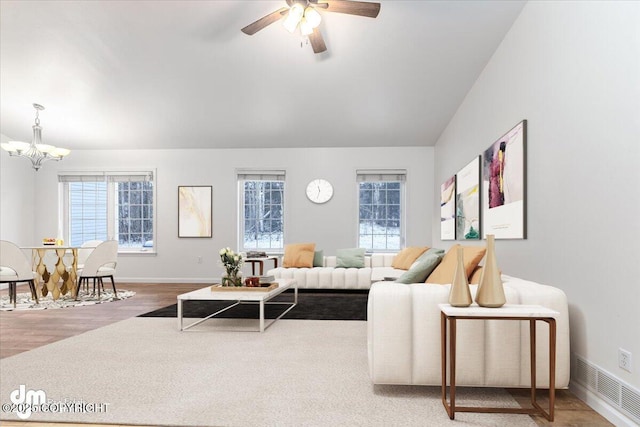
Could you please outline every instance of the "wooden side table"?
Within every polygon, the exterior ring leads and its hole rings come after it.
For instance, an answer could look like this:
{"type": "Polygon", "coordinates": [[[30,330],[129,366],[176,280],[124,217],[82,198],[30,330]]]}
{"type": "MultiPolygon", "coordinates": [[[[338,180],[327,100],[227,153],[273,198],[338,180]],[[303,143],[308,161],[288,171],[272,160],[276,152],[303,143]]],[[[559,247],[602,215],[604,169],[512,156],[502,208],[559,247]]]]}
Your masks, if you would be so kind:
{"type": "Polygon", "coordinates": [[[255,263],[259,264],[259,275],[262,276],[264,275],[264,260],[272,260],[274,263],[274,268],[278,267],[278,256],[266,256],[268,257],[252,258],[245,258],[245,262],[251,263],[252,271],[252,275],[255,276],[255,263]]]}
{"type": "Polygon", "coordinates": [[[560,314],[555,311],[538,305],[505,305],[499,308],[487,308],[474,305],[467,307],[453,307],[448,304],[438,304],[441,311],[441,330],[442,402],[449,416],[453,420],[456,412],[505,413],[532,414],[540,414],[550,421],[554,419],[555,394],[556,348],[556,323],[555,318],[560,314]],[[529,321],[530,329],[531,387],[531,408],[475,407],[466,407],[456,406],[455,401],[456,386],[455,382],[456,366],[456,324],[459,319],[466,320],[506,320],[529,321]],[[549,325],[549,408],[547,413],[536,401],[536,321],[543,321],[549,325]],[[447,326],[449,326],[449,364],[450,404],[447,400],[447,380],[446,376],[447,364],[447,326]]]}

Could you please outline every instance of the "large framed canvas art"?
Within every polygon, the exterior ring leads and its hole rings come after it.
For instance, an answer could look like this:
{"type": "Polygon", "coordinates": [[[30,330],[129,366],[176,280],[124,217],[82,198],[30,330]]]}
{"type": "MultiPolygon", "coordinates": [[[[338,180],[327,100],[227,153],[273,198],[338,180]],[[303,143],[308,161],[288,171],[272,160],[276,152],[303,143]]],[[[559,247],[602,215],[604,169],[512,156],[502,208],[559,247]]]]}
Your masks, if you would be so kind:
{"type": "Polygon", "coordinates": [[[480,156],[476,156],[473,160],[458,172],[456,176],[456,235],[458,239],[467,240],[478,240],[481,238],[480,231],[480,156]]]}
{"type": "Polygon", "coordinates": [[[212,186],[178,186],[178,237],[208,238],[212,238],[212,186]]]}
{"type": "Polygon", "coordinates": [[[441,209],[441,240],[455,240],[455,176],[452,176],[445,181],[441,186],[441,199],[440,203],[441,209]]]}
{"type": "Polygon", "coordinates": [[[483,188],[482,203],[483,207],[482,216],[483,220],[482,235],[493,234],[496,239],[526,239],[526,165],[527,121],[523,120],[495,142],[483,153],[483,188]]]}

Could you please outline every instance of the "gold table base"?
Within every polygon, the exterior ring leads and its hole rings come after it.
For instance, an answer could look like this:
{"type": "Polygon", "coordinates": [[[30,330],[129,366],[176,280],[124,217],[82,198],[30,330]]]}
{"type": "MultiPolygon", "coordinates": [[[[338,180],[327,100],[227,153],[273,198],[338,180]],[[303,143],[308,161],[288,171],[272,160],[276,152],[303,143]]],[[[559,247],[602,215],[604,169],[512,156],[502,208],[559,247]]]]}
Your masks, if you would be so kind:
{"type": "Polygon", "coordinates": [[[78,249],[69,247],[59,247],[53,246],[50,248],[36,248],[32,249],[32,264],[38,276],[38,285],[36,286],[39,296],[47,296],[50,291],[54,300],[57,300],[60,296],[71,292],[71,295],[75,298],[77,294],[77,269],[78,249]],[[49,272],[44,262],[45,253],[50,250],[55,250],[58,259],[53,270],[49,272]],[[71,251],[72,257],[71,265],[65,265],[64,255],[67,253],[67,249],[71,251]]]}

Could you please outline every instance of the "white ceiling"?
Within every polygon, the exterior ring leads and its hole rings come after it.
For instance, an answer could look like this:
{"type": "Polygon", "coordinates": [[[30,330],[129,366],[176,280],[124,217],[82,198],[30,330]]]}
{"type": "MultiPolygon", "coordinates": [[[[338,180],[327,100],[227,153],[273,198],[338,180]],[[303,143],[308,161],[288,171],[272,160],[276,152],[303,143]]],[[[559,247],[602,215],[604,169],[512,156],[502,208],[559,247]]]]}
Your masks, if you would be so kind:
{"type": "Polygon", "coordinates": [[[0,1],[0,132],[14,139],[30,141],[35,112],[30,104],[37,102],[47,107],[40,115],[44,142],[73,149],[248,147],[416,146],[434,144],[521,10],[524,1],[383,1],[377,19],[324,12],[321,28],[329,51],[315,56],[304,38],[289,34],[278,22],[250,37],[240,32],[240,28],[285,5],[285,0],[243,1],[0,1]]]}

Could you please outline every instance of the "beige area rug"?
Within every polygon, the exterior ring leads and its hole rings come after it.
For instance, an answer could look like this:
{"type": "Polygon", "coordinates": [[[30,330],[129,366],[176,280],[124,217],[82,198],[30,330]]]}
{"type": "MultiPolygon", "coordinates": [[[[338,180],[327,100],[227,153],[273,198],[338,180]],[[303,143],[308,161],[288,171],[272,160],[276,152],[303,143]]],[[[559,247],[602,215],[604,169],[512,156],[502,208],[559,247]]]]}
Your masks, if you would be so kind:
{"type": "MultiPolygon", "coordinates": [[[[536,426],[528,415],[459,413],[451,422],[441,404],[439,387],[399,386],[373,386],[368,378],[366,321],[279,320],[263,333],[218,331],[220,324],[229,327],[246,321],[234,319],[210,320],[186,332],[178,332],[175,318],[132,318],[21,354],[0,360],[0,398],[2,405],[1,419],[17,420],[16,413],[8,412],[11,393],[18,402],[23,395],[13,390],[43,390],[52,412],[30,414],[29,421],[76,422],[196,426],[536,426]],[[75,403],[75,413],[60,413],[62,406],[55,403],[75,403]]],[[[457,404],[518,406],[508,393],[501,389],[458,389],[457,404]]]]}

